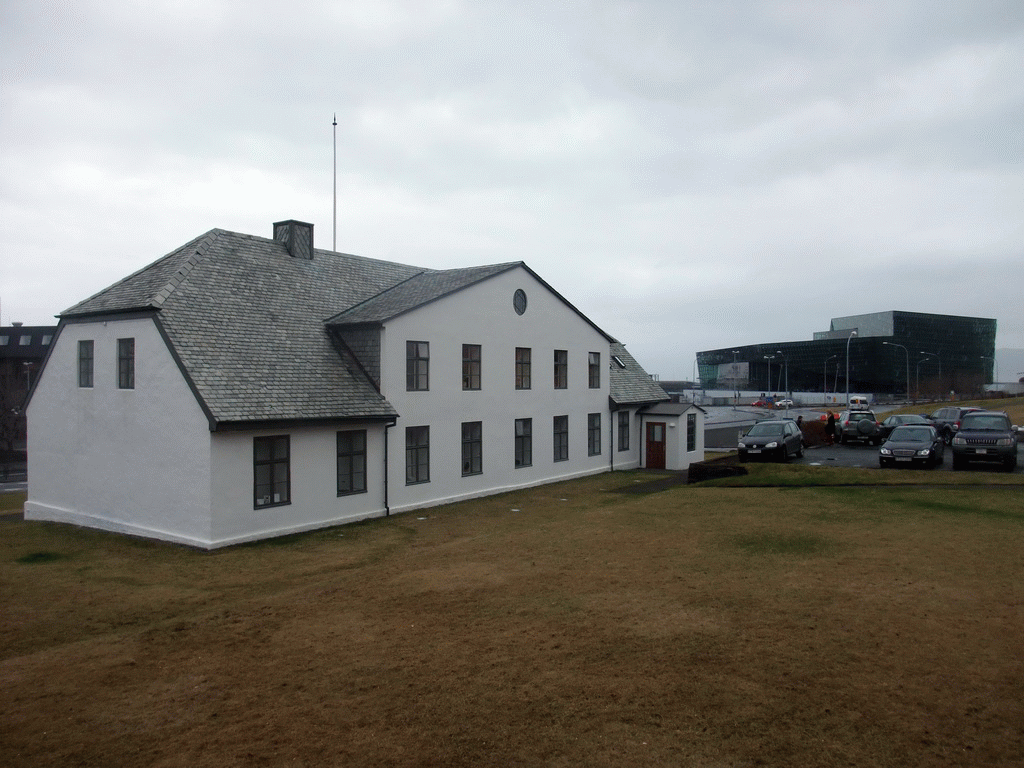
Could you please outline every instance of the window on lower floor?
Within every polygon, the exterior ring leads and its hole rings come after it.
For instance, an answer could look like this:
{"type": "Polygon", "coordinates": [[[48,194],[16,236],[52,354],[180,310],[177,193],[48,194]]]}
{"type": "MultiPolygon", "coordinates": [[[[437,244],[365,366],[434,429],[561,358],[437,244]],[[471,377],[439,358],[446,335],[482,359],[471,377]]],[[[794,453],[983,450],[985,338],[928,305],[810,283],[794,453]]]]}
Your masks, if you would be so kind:
{"type": "Polygon", "coordinates": [[[517,347],[515,351],[515,387],[517,390],[526,389],[531,389],[531,348],[521,348],[517,347]]]}
{"type": "Polygon", "coordinates": [[[482,421],[462,423],[462,476],[482,474],[482,421]]]}
{"type": "Polygon", "coordinates": [[[133,389],[135,386],[135,338],[123,338],[117,340],[118,360],[118,387],[121,389],[133,389]]]}
{"type": "Polygon", "coordinates": [[[515,419],[515,442],[514,449],[515,467],[532,466],[532,419],[515,419]]]}
{"type": "Polygon", "coordinates": [[[338,496],[366,492],[366,450],[367,434],[365,430],[354,430],[337,432],[337,492],[338,496]]]}
{"type": "Polygon", "coordinates": [[[628,411],[620,411],[618,414],[618,451],[624,451],[629,450],[630,440],[630,415],[628,411]]]}
{"type": "Polygon", "coordinates": [[[568,460],[568,415],[562,415],[553,417],[553,459],[555,462],[568,460]]]}
{"type": "Polygon", "coordinates": [[[475,344],[463,344],[463,368],[462,372],[463,378],[463,390],[481,390],[481,345],[475,344]]]}
{"type": "Polygon", "coordinates": [[[692,452],[696,450],[696,414],[692,413],[687,414],[687,451],[692,452]]]}
{"type": "Polygon", "coordinates": [[[285,436],[257,437],[253,441],[254,464],[254,507],[259,508],[286,504],[290,503],[290,437],[285,436]]]}
{"type": "Polygon", "coordinates": [[[592,456],[601,454],[601,413],[588,414],[588,455],[592,456]]]}
{"type": "Polygon", "coordinates": [[[80,340],[78,343],[78,386],[84,388],[92,388],[94,384],[94,340],[80,340]]]}
{"type": "Polygon", "coordinates": [[[429,467],[429,426],[406,427],[406,485],[429,482],[430,478],[429,467]]]}

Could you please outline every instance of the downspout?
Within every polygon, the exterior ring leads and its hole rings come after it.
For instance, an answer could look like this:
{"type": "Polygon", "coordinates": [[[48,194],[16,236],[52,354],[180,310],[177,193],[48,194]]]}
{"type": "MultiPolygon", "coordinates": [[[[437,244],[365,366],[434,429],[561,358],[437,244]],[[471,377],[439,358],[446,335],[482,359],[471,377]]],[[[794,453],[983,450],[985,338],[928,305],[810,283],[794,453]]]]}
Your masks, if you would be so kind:
{"type": "Polygon", "coordinates": [[[614,456],[616,448],[615,438],[616,436],[616,426],[614,416],[616,412],[615,405],[609,397],[609,414],[610,412],[609,425],[610,438],[609,445],[609,471],[614,472],[614,456]]]}
{"type": "Polygon", "coordinates": [[[385,424],[384,437],[384,488],[384,496],[385,516],[390,516],[389,497],[389,439],[388,430],[396,425],[396,421],[394,420],[385,424]]]}

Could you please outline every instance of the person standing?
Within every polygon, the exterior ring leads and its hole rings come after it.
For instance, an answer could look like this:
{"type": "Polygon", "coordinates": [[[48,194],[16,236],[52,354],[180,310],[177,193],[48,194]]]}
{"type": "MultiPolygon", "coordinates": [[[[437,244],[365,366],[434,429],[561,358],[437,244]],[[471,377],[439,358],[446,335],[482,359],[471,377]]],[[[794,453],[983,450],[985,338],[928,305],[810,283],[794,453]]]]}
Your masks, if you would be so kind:
{"type": "Polygon", "coordinates": [[[826,428],[826,437],[828,445],[833,445],[835,436],[835,415],[830,409],[827,413],[826,428]]]}

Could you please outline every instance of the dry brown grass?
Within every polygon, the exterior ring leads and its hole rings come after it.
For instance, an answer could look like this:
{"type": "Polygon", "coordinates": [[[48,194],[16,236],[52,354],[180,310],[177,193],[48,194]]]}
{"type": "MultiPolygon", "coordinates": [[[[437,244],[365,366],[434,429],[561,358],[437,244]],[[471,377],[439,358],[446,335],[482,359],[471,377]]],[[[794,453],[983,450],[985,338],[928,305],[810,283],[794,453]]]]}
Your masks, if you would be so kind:
{"type": "Polygon", "coordinates": [[[658,494],[614,493],[650,478],[642,473],[617,473],[210,554],[59,525],[30,524],[0,516],[0,590],[3,598],[0,751],[6,766],[626,766],[1007,766],[1024,764],[1024,496],[1020,487],[726,488],[678,486],[658,494]]]}

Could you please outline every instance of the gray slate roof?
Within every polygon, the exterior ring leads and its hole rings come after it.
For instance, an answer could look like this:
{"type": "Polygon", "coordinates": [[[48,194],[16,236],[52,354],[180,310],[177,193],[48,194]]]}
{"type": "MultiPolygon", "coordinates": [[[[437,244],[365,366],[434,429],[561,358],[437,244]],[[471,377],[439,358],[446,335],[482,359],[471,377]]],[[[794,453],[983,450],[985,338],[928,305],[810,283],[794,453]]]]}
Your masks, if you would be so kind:
{"type": "MultiPolygon", "coordinates": [[[[284,244],[272,239],[213,229],[61,314],[62,322],[140,311],[155,314],[214,428],[273,421],[384,418],[398,415],[349,353],[333,344],[328,325],[376,324],[522,264],[518,262],[450,270],[434,270],[317,249],[313,259],[291,258],[284,244]]],[[[619,343],[612,343],[611,350],[627,364],[624,370],[612,364],[610,386],[612,399],[620,404],[653,402],[667,397],[619,343]]]]}
{"type": "Polygon", "coordinates": [[[396,412],[353,361],[345,359],[334,347],[323,321],[343,308],[361,302],[419,273],[423,268],[318,250],[312,260],[291,258],[283,245],[274,240],[220,230],[213,230],[98,294],[63,312],[61,318],[68,320],[94,315],[154,309],[209,415],[214,423],[304,419],[327,419],[394,416],[396,412]]]}
{"type": "Polygon", "coordinates": [[[612,359],[610,367],[610,399],[617,405],[634,405],[669,400],[668,396],[659,384],[655,382],[631,355],[622,343],[614,342],[610,345],[611,355],[621,360],[625,367],[621,367],[612,359]]]}

